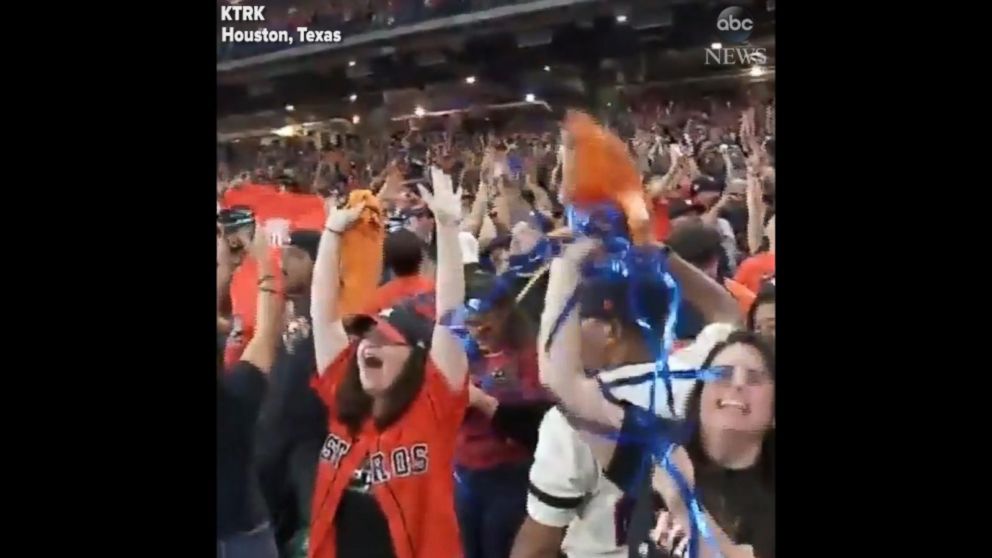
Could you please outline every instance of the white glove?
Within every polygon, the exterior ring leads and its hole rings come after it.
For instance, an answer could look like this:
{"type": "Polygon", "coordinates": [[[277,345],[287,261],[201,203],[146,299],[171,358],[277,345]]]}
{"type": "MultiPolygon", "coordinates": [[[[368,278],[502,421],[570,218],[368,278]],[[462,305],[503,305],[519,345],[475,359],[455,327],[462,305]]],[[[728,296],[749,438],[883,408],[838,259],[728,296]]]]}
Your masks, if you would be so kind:
{"type": "Polygon", "coordinates": [[[358,220],[361,213],[365,208],[365,204],[361,203],[351,208],[339,208],[332,206],[328,208],[328,215],[325,224],[325,228],[336,233],[342,233],[358,220]]]}
{"type": "Polygon", "coordinates": [[[454,191],[451,178],[438,167],[431,167],[431,173],[433,188],[433,194],[421,185],[417,185],[421,196],[432,211],[438,223],[445,226],[456,225],[460,220],[462,213],[461,199],[462,195],[462,189],[454,191]]]}

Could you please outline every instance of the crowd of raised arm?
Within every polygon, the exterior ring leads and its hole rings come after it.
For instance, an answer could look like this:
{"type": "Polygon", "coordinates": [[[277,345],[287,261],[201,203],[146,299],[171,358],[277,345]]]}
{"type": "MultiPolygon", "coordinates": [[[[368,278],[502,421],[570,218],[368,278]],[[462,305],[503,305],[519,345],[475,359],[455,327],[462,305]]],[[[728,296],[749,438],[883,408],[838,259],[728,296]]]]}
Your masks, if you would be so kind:
{"type": "Polygon", "coordinates": [[[218,512],[218,549],[236,557],[238,545],[252,545],[258,556],[529,558],[651,556],[774,558],[774,475],[775,188],[772,106],[691,110],[665,106],[605,120],[600,134],[622,141],[641,185],[633,202],[616,203],[628,222],[612,234],[626,235],[640,252],[662,260],[680,292],[677,323],[666,329],[675,289],[661,277],[595,274],[596,265],[626,257],[573,220],[578,172],[588,172],[580,149],[552,118],[525,131],[409,131],[386,137],[352,137],[320,150],[301,137],[228,158],[218,174],[217,334],[227,338],[218,372],[218,401],[240,401],[241,434],[219,428],[218,476],[229,479],[218,512]],[[677,475],[661,464],[647,440],[669,435],[673,424],[692,424],[670,450],[677,475]],[[665,346],[668,369],[683,373],[667,383],[655,380],[659,348],[665,346]]]}

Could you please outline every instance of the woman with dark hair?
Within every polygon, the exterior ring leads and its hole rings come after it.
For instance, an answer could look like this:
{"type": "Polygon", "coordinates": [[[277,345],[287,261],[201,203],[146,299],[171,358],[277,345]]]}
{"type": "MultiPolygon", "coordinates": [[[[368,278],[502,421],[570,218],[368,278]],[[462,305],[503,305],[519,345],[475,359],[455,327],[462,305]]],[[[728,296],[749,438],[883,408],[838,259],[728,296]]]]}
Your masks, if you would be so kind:
{"type": "Polygon", "coordinates": [[[747,329],[761,336],[774,345],[776,328],[775,309],[775,285],[766,283],[759,291],[747,315],[747,329]]]}
{"type": "MultiPolygon", "coordinates": [[[[283,301],[273,287],[274,281],[266,236],[258,233],[252,241],[246,228],[236,233],[242,246],[251,243],[250,253],[258,261],[257,330],[236,363],[225,370],[223,366],[223,344],[219,342],[217,356],[217,556],[236,558],[277,558],[278,551],[253,459],[255,426],[268,384],[268,376],[276,356],[283,301]]],[[[217,285],[218,305],[229,289],[233,266],[228,239],[217,233],[217,285]]]]}
{"type": "Polygon", "coordinates": [[[455,514],[453,467],[455,439],[468,403],[466,355],[458,339],[444,327],[434,327],[434,316],[443,316],[464,304],[464,280],[458,240],[459,193],[452,191],[451,179],[436,169],[432,170],[434,194],[420,189],[437,219],[436,235],[438,259],[435,305],[428,307],[414,299],[372,315],[341,317],[337,310],[340,236],[364,208],[330,209],[321,241],[313,278],[312,312],[315,347],[319,377],[313,385],[329,409],[328,437],[320,454],[311,518],[310,556],[316,558],[408,558],[461,557],[461,548],[455,514]]]}
{"type": "Polygon", "coordinates": [[[466,558],[508,558],[514,537],[525,515],[529,467],[537,441],[537,431],[542,416],[551,405],[539,381],[535,341],[537,332],[516,302],[512,285],[500,285],[494,276],[479,274],[467,283],[468,305],[472,310],[466,324],[478,346],[479,355],[471,365],[470,405],[456,441],[455,458],[457,479],[456,504],[464,551],[466,558]]]}
{"type": "MultiPolygon", "coordinates": [[[[703,506],[732,540],[739,545],[748,546],[757,558],[773,558],[775,554],[775,491],[774,468],[775,463],[774,402],[775,361],[772,348],[765,340],[750,332],[735,332],[711,351],[703,365],[724,372],[721,380],[697,384],[689,400],[688,418],[698,421],[698,428],[686,447],[703,506]]],[[[651,538],[677,556],[686,545],[685,529],[667,512],[661,513],[651,538]]]]}

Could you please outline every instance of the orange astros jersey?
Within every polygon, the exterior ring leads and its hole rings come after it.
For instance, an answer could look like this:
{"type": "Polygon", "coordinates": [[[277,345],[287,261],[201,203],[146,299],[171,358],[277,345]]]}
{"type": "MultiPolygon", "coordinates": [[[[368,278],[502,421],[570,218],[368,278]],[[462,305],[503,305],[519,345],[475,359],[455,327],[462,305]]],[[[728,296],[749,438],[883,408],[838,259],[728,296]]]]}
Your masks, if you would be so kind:
{"type": "Polygon", "coordinates": [[[353,343],[337,357],[315,384],[320,397],[332,410],[329,414],[329,434],[321,452],[312,506],[309,558],[336,558],[335,514],[344,492],[355,471],[367,460],[370,466],[370,491],[386,518],[396,558],[461,558],[462,552],[454,506],[453,456],[455,439],[468,403],[467,381],[458,389],[452,389],[433,363],[428,359],[422,388],[405,413],[395,422],[380,432],[368,418],[357,436],[352,436],[333,412],[336,390],[357,350],[357,343],[353,343]]]}

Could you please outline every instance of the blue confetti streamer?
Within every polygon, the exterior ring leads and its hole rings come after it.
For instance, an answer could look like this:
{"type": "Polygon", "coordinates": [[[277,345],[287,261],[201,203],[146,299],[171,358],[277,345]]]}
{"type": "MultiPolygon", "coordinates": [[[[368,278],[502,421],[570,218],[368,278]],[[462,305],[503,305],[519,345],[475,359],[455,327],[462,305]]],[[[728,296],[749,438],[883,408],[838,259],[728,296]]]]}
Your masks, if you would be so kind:
{"type": "MultiPolygon", "coordinates": [[[[673,377],[709,381],[722,376],[723,371],[715,369],[684,371],[674,374],[669,370],[668,356],[672,351],[680,302],[679,286],[669,271],[665,252],[655,247],[635,247],[627,237],[625,215],[611,204],[580,209],[573,206],[566,208],[566,218],[576,237],[585,236],[600,239],[606,256],[598,261],[585,263],[581,269],[583,277],[625,282],[629,285],[627,303],[652,355],[654,362],[653,372],[642,381],[650,381],[649,409],[627,406],[639,426],[637,434],[623,436],[613,428],[569,416],[578,426],[613,440],[618,444],[636,444],[644,446],[655,462],[673,479],[688,510],[690,523],[689,558],[698,558],[700,538],[718,550],[718,545],[708,525],[697,494],[671,459],[671,451],[691,438],[691,424],[685,420],[662,419],[655,410],[657,383],[663,382],[667,391],[667,402],[672,415],[676,416],[671,382],[673,377]],[[661,332],[657,331],[647,303],[638,296],[641,286],[655,284],[661,280],[669,293],[666,319],[661,332]]],[[[569,296],[562,312],[554,322],[547,343],[546,350],[578,302],[578,289],[569,296]]],[[[615,403],[619,403],[601,383],[603,395],[615,403]]],[[[651,471],[646,462],[640,473],[645,476],[651,471]]],[[[645,477],[641,476],[633,486],[639,486],[645,477]]]]}
{"type": "Polygon", "coordinates": [[[528,253],[509,256],[507,270],[495,277],[493,286],[483,298],[468,299],[463,306],[448,313],[439,320],[439,325],[446,327],[461,341],[471,366],[482,359],[484,355],[477,341],[472,335],[467,325],[474,317],[491,311],[500,301],[513,294],[517,278],[529,276],[541,270],[541,268],[561,251],[561,244],[544,236],[528,253]]]}

